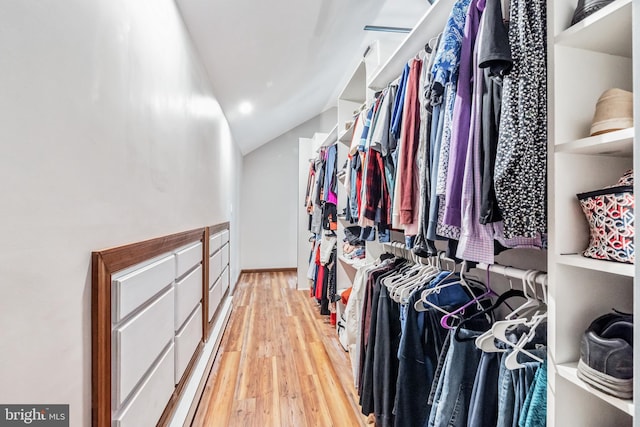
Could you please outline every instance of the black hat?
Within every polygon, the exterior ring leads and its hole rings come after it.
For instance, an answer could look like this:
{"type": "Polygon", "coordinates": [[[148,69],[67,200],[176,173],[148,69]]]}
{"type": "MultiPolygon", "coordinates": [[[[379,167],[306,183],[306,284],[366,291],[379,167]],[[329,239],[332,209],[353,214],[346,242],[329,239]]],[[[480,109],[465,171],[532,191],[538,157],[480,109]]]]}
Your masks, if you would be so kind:
{"type": "Polygon", "coordinates": [[[613,0],[579,0],[571,22],[571,26],[581,21],[590,15],[596,12],[602,8],[613,2],[613,0]]]}

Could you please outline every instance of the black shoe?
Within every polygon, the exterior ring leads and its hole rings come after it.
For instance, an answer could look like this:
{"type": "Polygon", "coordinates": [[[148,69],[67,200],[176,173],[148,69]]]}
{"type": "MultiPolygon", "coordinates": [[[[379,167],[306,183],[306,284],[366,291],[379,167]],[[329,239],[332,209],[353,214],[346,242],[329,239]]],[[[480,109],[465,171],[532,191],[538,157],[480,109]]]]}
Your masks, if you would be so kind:
{"type": "Polygon", "coordinates": [[[580,361],[578,367],[578,377],[595,388],[614,396],[626,399],[632,398],[633,394],[633,316],[627,314],[609,313],[594,320],[585,332],[582,338],[580,348],[580,361]]]}

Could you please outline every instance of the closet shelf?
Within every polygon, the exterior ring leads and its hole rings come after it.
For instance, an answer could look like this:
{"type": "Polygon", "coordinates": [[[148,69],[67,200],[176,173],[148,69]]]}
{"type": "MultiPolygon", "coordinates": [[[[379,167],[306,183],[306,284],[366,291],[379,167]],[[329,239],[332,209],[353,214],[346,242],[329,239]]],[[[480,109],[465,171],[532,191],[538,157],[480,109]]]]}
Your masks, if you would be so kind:
{"type": "Polygon", "coordinates": [[[577,362],[562,364],[557,365],[557,371],[560,376],[565,379],[591,394],[606,402],[620,410],[628,414],[633,416],[634,412],[634,405],[632,400],[626,400],[614,397],[594,389],[577,377],[577,362]]]}
{"type": "Polygon", "coordinates": [[[555,152],[561,153],[599,155],[604,155],[616,157],[633,157],[634,128],[629,128],[616,131],[564,143],[556,145],[555,152]]]}
{"type": "Polygon", "coordinates": [[[366,100],[366,93],[363,89],[366,83],[366,66],[364,61],[360,60],[357,67],[354,70],[345,86],[338,96],[339,100],[354,102],[359,103],[364,103],[366,100]]]}
{"type": "Polygon", "coordinates": [[[611,261],[599,260],[588,258],[575,254],[571,254],[569,255],[560,255],[557,261],[561,264],[609,273],[619,275],[621,276],[634,277],[635,266],[631,264],[624,264],[611,261]]]}
{"type": "Polygon", "coordinates": [[[331,130],[321,144],[320,147],[328,147],[335,143],[337,139],[337,129],[338,125],[336,124],[331,130]]]}
{"type": "Polygon", "coordinates": [[[352,140],[354,132],[354,124],[352,123],[350,127],[344,132],[339,136],[339,141],[348,146],[350,146],[350,144],[352,140]]]}
{"type": "Polygon", "coordinates": [[[555,44],[632,58],[632,0],[617,0],[557,35],[555,39],[555,44]]]}
{"type": "Polygon", "coordinates": [[[345,264],[355,269],[359,268],[359,266],[364,262],[364,258],[363,260],[357,259],[359,260],[354,260],[348,259],[343,256],[340,256],[337,258],[345,264]]]}
{"type": "Polygon", "coordinates": [[[370,89],[378,90],[384,88],[401,74],[403,66],[415,55],[424,48],[426,43],[431,39],[437,36],[444,28],[447,20],[455,2],[454,0],[437,0],[426,12],[407,37],[394,52],[387,61],[373,76],[367,85],[370,89]]]}

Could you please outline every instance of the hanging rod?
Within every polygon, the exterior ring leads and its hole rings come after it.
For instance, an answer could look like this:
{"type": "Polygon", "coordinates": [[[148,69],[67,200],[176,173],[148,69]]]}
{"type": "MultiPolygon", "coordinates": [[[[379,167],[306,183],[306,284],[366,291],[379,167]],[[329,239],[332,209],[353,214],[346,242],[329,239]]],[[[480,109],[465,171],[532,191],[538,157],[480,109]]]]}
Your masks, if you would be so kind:
{"type": "MultiPolygon", "coordinates": [[[[514,279],[523,280],[527,272],[528,271],[518,268],[509,266],[505,266],[498,264],[492,264],[478,263],[475,268],[482,270],[487,271],[509,277],[514,279]]],[[[535,270],[538,273],[535,277],[535,282],[542,286],[547,286],[547,273],[535,270]]]]}
{"type": "MultiPolygon", "coordinates": [[[[509,266],[505,266],[498,264],[477,263],[477,265],[473,268],[491,272],[519,280],[523,280],[527,272],[527,270],[509,266]]],[[[536,283],[542,286],[547,286],[547,274],[548,273],[536,270],[537,274],[535,278],[536,283]]],[[[391,247],[391,248],[400,249],[407,253],[406,245],[403,243],[395,242],[382,243],[391,247]]]]}
{"type": "MultiPolygon", "coordinates": [[[[403,27],[384,26],[374,25],[365,25],[363,29],[363,30],[368,31],[387,32],[404,33],[408,33],[412,30],[411,28],[403,27]]],[[[366,55],[369,52],[365,52],[365,57],[366,55]]]]}

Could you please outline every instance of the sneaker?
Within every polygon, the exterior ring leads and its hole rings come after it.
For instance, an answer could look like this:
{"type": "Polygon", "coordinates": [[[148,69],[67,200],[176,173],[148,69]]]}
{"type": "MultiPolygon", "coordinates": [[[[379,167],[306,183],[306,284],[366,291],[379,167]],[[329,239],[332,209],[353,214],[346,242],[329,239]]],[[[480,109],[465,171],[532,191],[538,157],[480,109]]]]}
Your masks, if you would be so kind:
{"type": "Polygon", "coordinates": [[[624,399],[631,399],[633,395],[633,319],[632,315],[616,313],[609,313],[594,320],[585,332],[582,338],[580,348],[580,360],[578,366],[578,377],[593,387],[605,393],[624,399]]]}

